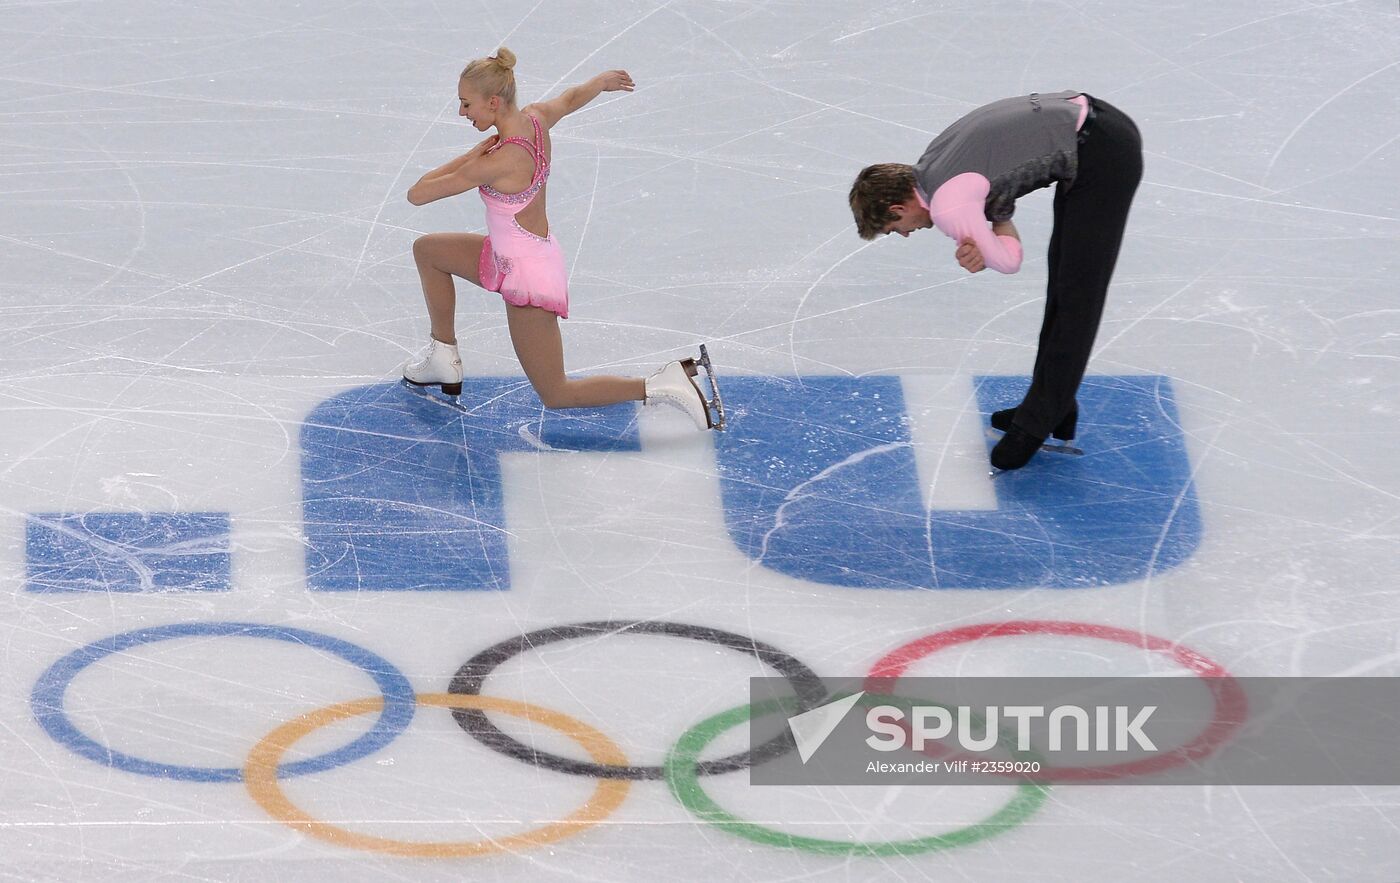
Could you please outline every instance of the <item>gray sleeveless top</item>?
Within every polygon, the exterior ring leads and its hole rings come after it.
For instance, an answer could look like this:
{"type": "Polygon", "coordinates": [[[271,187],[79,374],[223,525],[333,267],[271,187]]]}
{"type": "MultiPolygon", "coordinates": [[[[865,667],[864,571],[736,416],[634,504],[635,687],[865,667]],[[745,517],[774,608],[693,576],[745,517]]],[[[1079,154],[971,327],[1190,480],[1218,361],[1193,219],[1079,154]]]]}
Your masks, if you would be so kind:
{"type": "Polygon", "coordinates": [[[1075,90],[1002,99],[974,110],[941,131],[914,165],[917,186],[926,199],[951,178],[966,172],[980,173],[990,181],[990,191],[985,204],[985,217],[992,222],[1009,220],[1014,213],[1014,201],[1028,192],[1060,182],[1072,182],[1077,172],[1077,121],[1081,106],[1068,100],[1084,94],[1075,90]]]}

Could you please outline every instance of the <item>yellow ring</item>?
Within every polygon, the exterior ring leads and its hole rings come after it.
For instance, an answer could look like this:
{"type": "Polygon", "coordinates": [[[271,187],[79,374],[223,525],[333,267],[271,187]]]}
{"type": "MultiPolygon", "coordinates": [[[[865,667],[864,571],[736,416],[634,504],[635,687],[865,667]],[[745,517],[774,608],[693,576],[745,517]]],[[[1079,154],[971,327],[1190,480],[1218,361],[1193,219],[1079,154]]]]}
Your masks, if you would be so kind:
{"type": "MultiPolygon", "coordinates": [[[[344,847],[410,857],[451,858],[519,851],[523,847],[539,846],[572,836],[601,821],[624,801],[631,782],[625,779],[600,779],[591,798],[570,816],[543,827],[499,839],[471,841],[402,841],[357,833],[314,818],[289,801],[280,786],[276,773],[282,756],[290,747],[310,733],[336,721],[381,711],[383,697],[374,697],[328,706],[279,726],[253,748],[243,770],[243,779],[253,799],[272,817],[305,834],[344,847]]],[[[571,716],[526,703],[487,696],[436,693],[416,695],[418,705],[494,711],[526,719],[554,729],[578,742],[598,763],[622,766],[628,762],[621,749],[604,734],[571,716]]]]}

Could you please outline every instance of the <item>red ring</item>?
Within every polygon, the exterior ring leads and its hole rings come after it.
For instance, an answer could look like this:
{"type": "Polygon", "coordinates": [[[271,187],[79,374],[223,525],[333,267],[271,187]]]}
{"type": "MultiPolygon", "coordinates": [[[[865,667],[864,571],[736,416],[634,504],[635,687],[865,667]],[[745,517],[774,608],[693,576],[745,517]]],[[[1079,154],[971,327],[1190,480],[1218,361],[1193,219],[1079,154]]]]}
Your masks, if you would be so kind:
{"type": "Polygon", "coordinates": [[[954,645],[995,637],[1035,634],[1045,634],[1096,638],[1118,642],[1165,654],[1203,680],[1214,697],[1215,713],[1211,724],[1194,740],[1171,751],[1151,758],[1096,767],[1046,768],[1036,775],[1036,781],[1092,781],[1150,774],[1205,757],[1221,746],[1244,721],[1249,707],[1244,691],[1234,676],[1217,663],[1183,645],[1135,631],[1090,623],[1041,620],[1015,620],[1003,622],[978,624],[930,634],[900,646],[875,663],[863,686],[868,692],[884,695],[893,692],[895,682],[913,662],[954,645]]]}

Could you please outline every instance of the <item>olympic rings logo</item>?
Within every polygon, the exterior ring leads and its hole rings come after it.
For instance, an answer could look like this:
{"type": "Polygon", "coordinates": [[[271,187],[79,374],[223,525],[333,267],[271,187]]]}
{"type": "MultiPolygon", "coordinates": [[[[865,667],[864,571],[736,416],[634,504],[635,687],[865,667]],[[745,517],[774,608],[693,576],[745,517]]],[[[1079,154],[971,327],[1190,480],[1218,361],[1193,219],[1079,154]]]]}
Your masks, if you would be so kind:
{"type": "MultiPolygon", "coordinates": [[[[735,835],[762,844],[829,855],[860,856],[910,855],[966,845],[998,834],[1024,822],[1046,801],[1047,784],[1017,781],[1012,799],[990,816],[961,829],[909,840],[870,842],[830,840],[799,836],[749,822],[720,807],[701,785],[701,778],[744,769],[793,749],[790,738],[776,738],[747,752],[715,760],[700,760],[704,748],[728,730],[762,714],[798,714],[828,699],[822,680],[799,659],[773,646],[736,633],[684,623],[653,621],[597,621],[542,628],[499,643],[473,656],[453,675],[446,693],[416,693],[403,673],[382,657],[347,641],[305,629],[252,623],[219,621],[175,624],[128,631],[89,644],[60,658],[41,675],[31,693],[31,707],[39,725],[58,743],[99,764],[146,776],[204,782],[242,781],[254,801],[273,818],[308,836],[343,847],[402,856],[444,858],[515,852],[575,835],[606,819],[625,799],[633,781],[664,780],[677,800],[699,819],[735,835]],[[189,637],[250,637],[305,645],[356,665],[375,680],[381,695],[320,708],[277,727],[253,747],[240,767],[199,767],[164,763],[117,751],[84,734],[68,717],[64,699],[74,677],[96,662],[143,645],[189,637]],[[588,800],[570,814],[534,830],[486,840],[404,841],[358,833],[318,819],[292,802],[280,787],[282,779],[330,770],[372,754],[406,731],[419,705],[449,709],[463,730],[490,749],[538,767],[599,780],[588,800]],[[752,656],[790,681],[794,696],[787,700],[737,707],[705,719],[682,734],[661,766],[632,765],[620,747],[595,727],[566,714],[526,702],[481,694],[489,675],[512,657],[552,643],[618,634],[650,635],[699,641],[752,656]],[[550,754],[509,737],[487,718],[487,712],[517,717],[559,732],[581,746],[592,760],[585,762],[550,754]],[[298,741],[338,721],[377,714],[374,726],[353,741],[328,753],[287,764],[280,760],[298,741]]],[[[1103,779],[1153,772],[1202,757],[1219,746],[1243,718],[1243,691],[1228,671],[1195,651],[1140,633],[1080,622],[1017,621],[977,625],[931,634],[905,644],[880,658],[867,677],[867,689],[883,696],[915,660],[954,645],[990,638],[1030,634],[1097,638],[1164,654],[1206,681],[1216,699],[1217,720],[1188,745],[1145,763],[1049,772],[1048,780],[1103,779]]]]}

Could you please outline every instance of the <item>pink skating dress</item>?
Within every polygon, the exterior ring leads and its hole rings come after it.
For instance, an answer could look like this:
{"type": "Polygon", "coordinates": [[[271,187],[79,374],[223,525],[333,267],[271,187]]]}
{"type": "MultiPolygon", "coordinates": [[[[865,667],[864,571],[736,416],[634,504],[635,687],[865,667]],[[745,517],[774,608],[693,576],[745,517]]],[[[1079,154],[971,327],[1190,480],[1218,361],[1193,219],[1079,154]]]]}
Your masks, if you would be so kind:
{"type": "Polygon", "coordinates": [[[530,152],[536,165],[530,186],[518,193],[507,194],[483,184],[478,189],[486,211],[487,236],[480,255],[478,269],[482,287],[498,292],[506,302],[518,306],[534,306],[553,312],[561,318],[568,318],[568,281],[562,250],[553,235],[542,237],[528,231],[519,224],[516,215],[531,203],[548,178],[550,167],[542,149],[542,130],[538,119],[532,116],[534,142],[517,137],[506,138],[490,150],[495,151],[508,144],[516,144],[530,152]]]}

